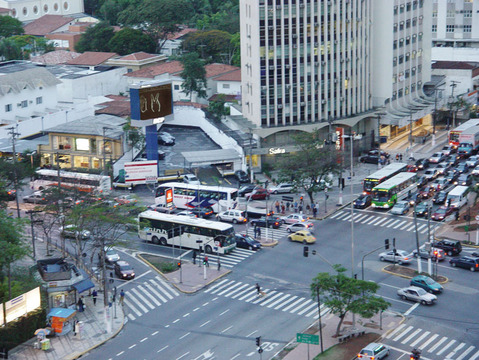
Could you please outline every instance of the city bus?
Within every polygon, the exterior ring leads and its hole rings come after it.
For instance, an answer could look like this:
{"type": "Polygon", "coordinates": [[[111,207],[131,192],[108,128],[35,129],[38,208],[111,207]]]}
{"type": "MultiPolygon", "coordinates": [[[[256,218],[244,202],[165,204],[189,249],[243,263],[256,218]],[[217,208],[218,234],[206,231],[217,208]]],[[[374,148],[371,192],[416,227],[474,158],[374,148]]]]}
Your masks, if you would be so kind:
{"type": "Polygon", "coordinates": [[[474,126],[478,126],[479,124],[479,119],[472,119],[467,121],[459,126],[449,131],[448,137],[449,145],[454,146],[452,147],[456,148],[459,146],[459,138],[462,132],[474,126]]]}
{"type": "Polygon", "coordinates": [[[140,239],[160,245],[171,245],[179,247],[199,250],[208,253],[228,254],[236,248],[236,243],[234,239],[235,232],[233,226],[225,223],[186,216],[160,213],[155,211],[148,210],[139,214],[138,218],[139,224],[138,234],[140,239]]]}
{"type": "Polygon", "coordinates": [[[398,174],[390,179],[373,188],[372,193],[372,208],[383,208],[387,209],[393,207],[396,202],[406,195],[411,194],[417,190],[417,173],[404,172],[398,174]]]}
{"type": "Polygon", "coordinates": [[[371,174],[363,180],[363,194],[370,194],[373,188],[378,185],[385,181],[402,172],[407,171],[407,164],[403,163],[393,163],[388,165],[381,169],[371,174]]]}
{"type": "Polygon", "coordinates": [[[160,206],[170,206],[174,205],[178,208],[185,209],[196,207],[211,207],[215,213],[236,208],[237,204],[237,199],[238,193],[236,188],[190,184],[178,182],[171,182],[159,185],[156,190],[155,199],[155,205],[160,206]]]}
{"type": "Polygon", "coordinates": [[[59,177],[60,175],[60,186],[64,188],[71,189],[97,194],[110,194],[112,186],[110,177],[104,175],[80,173],[61,171],[45,169],[38,169],[34,175],[34,179],[31,183],[32,188],[35,190],[42,190],[49,187],[58,186],[59,177]]]}

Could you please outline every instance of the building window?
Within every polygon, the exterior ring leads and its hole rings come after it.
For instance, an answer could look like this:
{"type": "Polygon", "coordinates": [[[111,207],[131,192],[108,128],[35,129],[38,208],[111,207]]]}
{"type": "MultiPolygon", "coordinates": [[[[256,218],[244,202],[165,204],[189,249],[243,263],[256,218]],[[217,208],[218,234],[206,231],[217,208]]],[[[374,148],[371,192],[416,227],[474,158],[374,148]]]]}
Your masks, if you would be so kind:
{"type": "Polygon", "coordinates": [[[411,11],[411,4],[409,1],[406,5],[406,11],[411,11]]]}
{"type": "Polygon", "coordinates": [[[407,19],[409,20],[406,20],[406,27],[407,29],[411,27],[411,20],[407,19]]]}
{"type": "Polygon", "coordinates": [[[393,59],[393,65],[394,67],[397,66],[397,59],[395,56],[393,59]]]}
{"type": "Polygon", "coordinates": [[[447,11],[447,15],[445,15],[449,18],[454,18],[455,16],[455,10],[453,9],[448,9],[447,11]]]}
{"type": "Polygon", "coordinates": [[[230,88],[230,84],[222,84],[222,88],[225,89],[229,89],[230,88]]]}
{"type": "Polygon", "coordinates": [[[404,60],[404,55],[400,55],[399,58],[399,64],[403,64],[404,60]]]}
{"type": "Polygon", "coordinates": [[[38,105],[43,103],[43,101],[42,97],[37,97],[36,100],[36,104],[38,105]]]}
{"type": "Polygon", "coordinates": [[[43,8],[44,9],[44,13],[48,13],[48,9],[49,9],[47,4],[45,4],[43,8]]]}
{"type": "Polygon", "coordinates": [[[393,43],[393,48],[394,50],[397,49],[398,45],[397,46],[398,43],[396,39],[393,43]]]}
{"type": "Polygon", "coordinates": [[[402,98],[403,96],[403,89],[399,89],[398,92],[398,98],[402,98]]]}
{"type": "Polygon", "coordinates": [[[27,100],[23,100],[22,102],[21,100],[21,107],[24,108],[28,107],[28,102],[27,100]]]}
{"type": "Polygon", "coordinates": [[[472,18],[472,10],[464,10],[464,18],[472,18]]]}
{"type": "Polygon", "coordinates": [[[35,5],[33,8],[33,10],[34,14],[38,14],[38,7],[35,5]]]}
{"type": "Polygon", "coordinates": [[[5,107],[5,112],[11,112],[12,110],[12,104],[6,104],[5,107]]]}
{"type": "Polygon", "coordinates": [[[434,9],[432,13],[432,17],[435,18],[437,18],[438,14],[438,10],[436,9],[434,9]]]}
{"type": "Polygon", "coordinates": [[[433,33],[437,33],[437,25],[435,24],[433,25],[432,26],[432,31],[433,33]]]}
{"type": "Polygon", "coordinates": [[[68,2],[64,2],[63,6],[65,10],[68,10],[69,9],[69,5],[68,2]]]}
{"type": "Polygon", "coordinates": [[[454,33],[454,25],[446,25],[446,33],[454,33]]]}
{"type": "Polygon", "coordinates": [[[472,29],[472,25],[464,25],[463,30],[464,33],[471,33],[472,29]]]}
{"type": "Polygon", "coordinates": [[[174,86],[174,90],[178,90],[176,91],[180,90],[180,86],[176,84],[174,86]]]}
{"type": "Polygon", "coordinates": [[[56,2],[54,5],[54,11],[57,12],[58,12],[59,8],[58,4],[56,2]]]}

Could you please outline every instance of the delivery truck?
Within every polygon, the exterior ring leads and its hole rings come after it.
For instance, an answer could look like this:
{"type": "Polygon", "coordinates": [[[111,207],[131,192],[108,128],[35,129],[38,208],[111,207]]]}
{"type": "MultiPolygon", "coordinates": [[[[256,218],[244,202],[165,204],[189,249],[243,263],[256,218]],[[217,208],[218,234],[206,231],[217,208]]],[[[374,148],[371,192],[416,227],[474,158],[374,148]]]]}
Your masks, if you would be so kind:
{"type": "Polygon", "coordinates": [[[464,158],[468,157],[474,153],[479,149],[479,126],[473,126],[462,132],[459,137],[458,155],[464,158]]]}

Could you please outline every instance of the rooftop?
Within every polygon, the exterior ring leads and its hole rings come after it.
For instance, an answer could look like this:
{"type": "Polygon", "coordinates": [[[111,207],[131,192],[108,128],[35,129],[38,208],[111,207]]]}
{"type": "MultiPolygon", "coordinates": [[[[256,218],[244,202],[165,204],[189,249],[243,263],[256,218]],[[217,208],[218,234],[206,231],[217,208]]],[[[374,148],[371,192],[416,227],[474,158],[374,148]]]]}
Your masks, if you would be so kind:
{"type": "Polygon", "coordinates": [[[473,62],[451,61],[437,61],[432,63],[432,69],[448,69],[467,70],[471,70],[479,68],[479,62],[473,62]]]}
{"type": "Polygon", "coordinates": [[[68,65],[81,65],[92,66],[101,65],[109,59],[113,57],[117,57],[118,54],[110,52],[88,52],[88,51],[75,58],[74,58],[67,62],[68,65]]]}
{"type": "Polygon", "coordinates": [[[122,126],[128,121],[123,118],[116,116],[105,114],[98,114],[100,115],[90,116],[53,127],[45,130],[45,133],[51,133],[74,134],[80,135],[101,136],[105,135],[107,138],[114,139],[120,139],[124,132],[122,126]],[[103,131],[105,127],[105,134],[103,131]]]}
{"type": "Polygon", "coordinates": [[[25,34],[28,35],[40,36],[44,36],[75,20],[74,18],[65,16],[57,15],[45,15],[31,22],[24,26],[25,34]]]}

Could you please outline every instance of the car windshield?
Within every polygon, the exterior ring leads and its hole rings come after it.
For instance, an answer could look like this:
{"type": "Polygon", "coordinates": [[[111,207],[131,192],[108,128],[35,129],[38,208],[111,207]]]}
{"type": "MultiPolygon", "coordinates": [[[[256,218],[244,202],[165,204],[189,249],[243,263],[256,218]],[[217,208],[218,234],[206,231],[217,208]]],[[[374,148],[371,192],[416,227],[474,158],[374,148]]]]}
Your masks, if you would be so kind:
{"type": "Polygon", "coordinates": [[[446,214],[446,210],[448,209],[445,208],[439,208],[436,210],[436,214],[446,214]]]}
{"type": "Polygon", "coordinates": [[[113,250],[108,250],[106,253],[106,255],[111,256],[116,255],[116,252],[113,250]]]}
{"type": "Polygon", "coordinates": [[[374,355],[373,351],[369,350],[362,349],[364,350],[361,350],[360,354],[363,355],[373,356],[374,355]]]}
{"type": "Polygon", "coordinates": [[[132,270],[131,266],[129,265],[122,265],[121,267],[120,265],[120,270],[123,271],[132,270]]]}
{"type": "Polygon", "coordinates": [[[435,285],[436,283],[433,279],[429,278],[425,278],[425,280],[426,284],[431,285],[435,285]]]}

